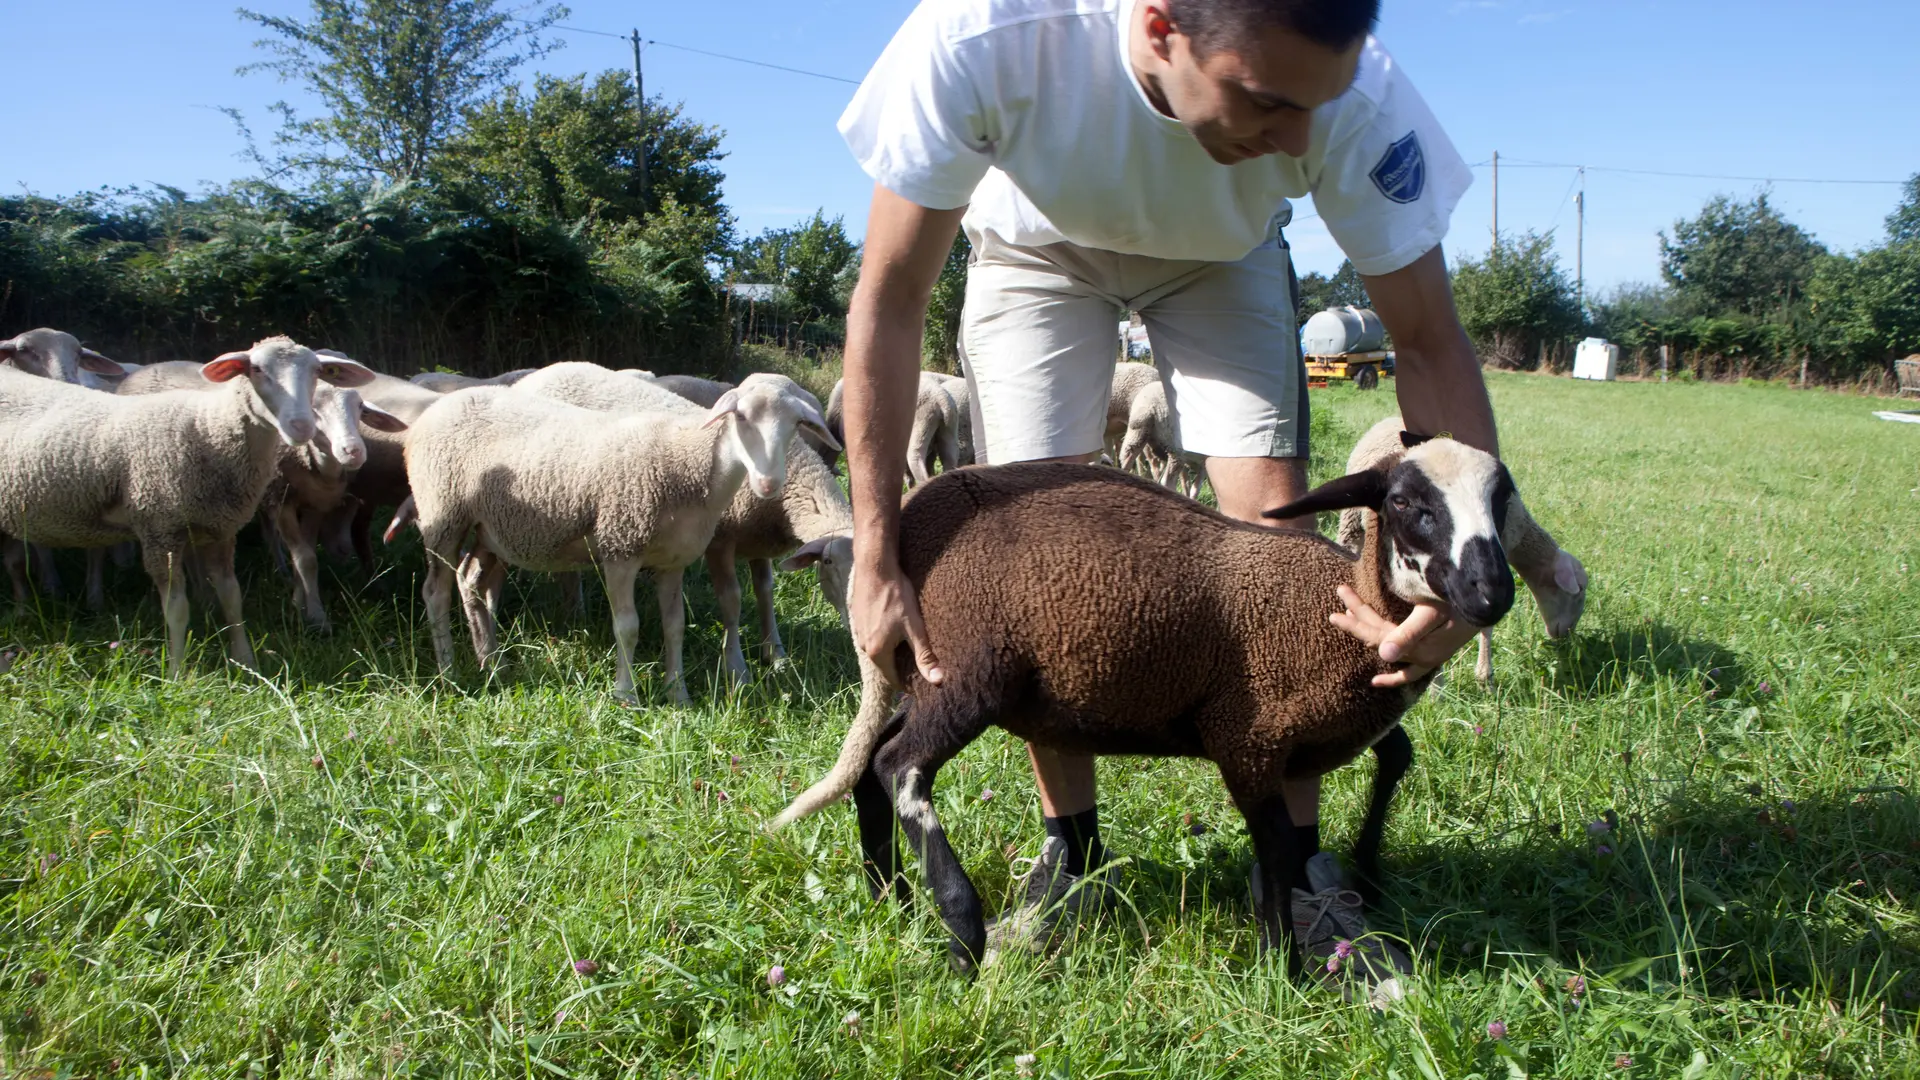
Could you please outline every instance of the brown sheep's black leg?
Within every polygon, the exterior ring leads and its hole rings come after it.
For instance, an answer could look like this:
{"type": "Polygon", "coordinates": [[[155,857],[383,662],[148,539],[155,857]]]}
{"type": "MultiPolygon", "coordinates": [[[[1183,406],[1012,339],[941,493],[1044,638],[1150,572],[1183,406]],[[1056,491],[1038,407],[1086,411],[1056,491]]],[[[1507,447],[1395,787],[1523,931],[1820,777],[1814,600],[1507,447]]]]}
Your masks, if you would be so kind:
{"type": "Polygon", "coordinates": [[[1301,969],[1300,958],[1293,942],[1292,889],[1295,884],[1291,870],[1298,862],[1293,824],[1283,798],[1278,793],[1249,802],[1237,799],[1248,825],[1261,877],[1260,902],[1256,915],[1261,931],[1261,944],[1264,949],[1284,950],[1289,975],[1298,976],[1301,969]]]}
{"type": "MultiPolygon", "coordinates": [[[[863,866],[872,895],[877,899],[891,891],[898,902],[904,905],[912,901],[912,889],[903,872],[903,864],[896,842],[896,820],[893,804],[870,760],[853,791],[863,857],[863,866]]],[[[904,707],[891,718],[883,729],[876,745],[883,747],[901,728],[906,714],[904,707]]]]}
{"type": "Polygon", "coordinates": [[[875,754],[873,768],[885,790],[890,791],[902,831],[920,858],[922,873],[952,938],[949,943],[952,960],[961,971],[971,971],[985,954],[985,922],[979,895],[953,851],[931,801],[933,774],[988,726],[982,711],[954,707],[955,694],[921,689],[922,698],[911,704],[902,731],[875,754]]]}
{"type": "Polygon", "coordinates": [[[1373,747],[1377,762],[1369,806],[1354,852],[1359,889],[1369,906],[1378,901],[1383,879],[1379,864],[1386,814],[1398,785],[1412,763],[1413,751],[1410,739],[1402,726],[1396,726],[1373,747]]]}

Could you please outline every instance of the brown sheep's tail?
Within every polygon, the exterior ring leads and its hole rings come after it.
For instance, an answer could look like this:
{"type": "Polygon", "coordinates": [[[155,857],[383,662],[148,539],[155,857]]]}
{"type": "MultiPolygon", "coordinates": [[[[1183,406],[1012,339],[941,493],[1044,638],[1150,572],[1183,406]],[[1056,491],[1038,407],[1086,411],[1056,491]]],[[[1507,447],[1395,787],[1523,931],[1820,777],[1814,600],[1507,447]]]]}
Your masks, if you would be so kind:
{"type": "Polygon", "coordinates": [[[768,832],[776,831],[818,811],[852,790],[867,767],[876,748],[881,733],[891,718],[893,693],[886,680],[865,656],[857,652],[862,675],[862,695],[859,709],[845,737],[839,756],[828,774],[794,799],[792,803],[766,826],[768,832]]]}
{"type": "Polygon", "coordinates": [[[404,526],[418,518],[417,507],[413,496],[409,494],[397,507],[393,519],[383,534],[383,543],[391,544],[404,526]]]}

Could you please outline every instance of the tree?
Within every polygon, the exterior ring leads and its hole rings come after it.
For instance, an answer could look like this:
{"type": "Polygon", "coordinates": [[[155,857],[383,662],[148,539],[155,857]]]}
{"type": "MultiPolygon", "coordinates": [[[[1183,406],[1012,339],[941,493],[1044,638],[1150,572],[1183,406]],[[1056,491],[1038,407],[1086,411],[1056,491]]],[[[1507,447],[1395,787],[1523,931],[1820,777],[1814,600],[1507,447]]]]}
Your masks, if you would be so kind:
{"type": "Polygon", "coordinates": [[[431,177],[451,202],[491,213],[535,214],[555,221],[614,225],[638,221],[671,205],[685,218],[676,227],[682,230],[698,218],[710,225],[698,253],[701,262],[722,257],[733,242],[733,217],[722,201],[721,131],[685,118],[680,105],[668,106],[656,98],[647,103],[644,122],[649,142],[648,183],[643,199],[635,155],[642,124],[634,109],[630,75],[616,70],[601,73],[589,85],[586,76],[538,78],[530,95],[513,86],[468,112],[465,128],[449,141],[431,168],[431,177]]]}
{"type": "Polygon", "coordinates": [[[960,374],[959,349],[967,270],[972,248],[964,230],[959,230],[931,293],[923,337],[923,357],[936,369],[952,374],[960,374]]]}
{"type": "Polygon", "coordinates": [[[1710,200],[1695,219],[1676,221],[1672,236],[1660,233],[1663,275],[1685,305],[1697,313],[1710,315],[1732,312],[1755,317],[1781,315],[1805,294],[1806,283],[1825,248],[1772,207],[1764,193],[1745,203],[1734,202],[1724,195],[1710,200]]]}
{"type": "Polygon", "coordinates": [[[787,288],[793,304],[807,318],[814,319],[845,315],[846,279],[857,268],[858,248],[847,235],[842,218],[826,219],[819,210],[811,218],[794,227],[769,229],[742,245],[733,258],[735,274],[744,280],[781,285],[787,288]]]}
{"type": "Polygon", "coordinates": [[[1885,219],[1890,243],[1901,243],[1920,240],[1920,173],[1916,173],[1907,180],[1904,186],[1902,199],[1896,210],[1885,219]]]}
{"type": "Polygon", "coordinates": [[[269,71],[283,80],[303,84],[329,111],[324,117],[300,119],[285,101],[272,106],[283,120],[276,142],[288,150],[272,171],[294,170],[403,183],[423,177],[434,154],[458,129],[465,112],[503,85],[517,67],[560,46],[538,35],[569,13],[558,3],[537,11],[499,8],[494,0],[312,0],[312,19],[306,20],[239,9],[240,15],[274,33],[254,45],[278,57],[241,67],[240,72],[269,71]]]}
{"type": "Polygon", "coordinates": [[[1501,366],[1530,367],[1540,344],[1566,341],[1580,331],[1583,321],[1571,284],[1559,263],[1550,234],[1529,232],[1512,238],[1503,237],[1483,261],[1463,257],[1453,269],[1452,288],[1462,326],[1491,362],[1501,366]]]}
{"type": "Polygon", "coordinates": [[[1371,304],[1363,280],[1350,261],[1344,260],[1337,272],[1331,277],[1317,273],[1310,273],[1300,278],[1300,301],[1297,317],[1303,325],[1306,318],[1328,308],[1346,305],[1369,308],[1371,304]]]}

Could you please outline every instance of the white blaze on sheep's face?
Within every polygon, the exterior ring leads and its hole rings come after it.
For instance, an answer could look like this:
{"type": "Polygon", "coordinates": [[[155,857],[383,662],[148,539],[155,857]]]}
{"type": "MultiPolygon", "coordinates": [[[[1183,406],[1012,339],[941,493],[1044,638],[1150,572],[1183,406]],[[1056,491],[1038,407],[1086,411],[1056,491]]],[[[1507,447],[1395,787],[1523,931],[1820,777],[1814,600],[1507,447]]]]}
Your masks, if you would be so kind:
{"type": "Polygon", "coordinates": [[[1484,628],[1498,621],[1512,606],[1514,584],[1499,533],[1513,489],[1511,477],[1497,458],[1451,439],[1433,439],[1411,448],[1389,474],[1387,492],[1380,509],[1390,538],[1390,586],[1404,599],[1445,603],[1470,624],[1484,628]]]}

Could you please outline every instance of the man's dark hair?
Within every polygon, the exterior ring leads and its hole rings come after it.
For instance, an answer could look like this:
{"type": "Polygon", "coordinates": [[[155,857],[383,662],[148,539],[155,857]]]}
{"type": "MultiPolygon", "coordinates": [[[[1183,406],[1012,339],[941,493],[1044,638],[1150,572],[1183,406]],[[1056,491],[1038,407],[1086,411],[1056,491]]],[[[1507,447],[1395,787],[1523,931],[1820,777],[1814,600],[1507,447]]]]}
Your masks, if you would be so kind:
{"type": "Polygon", "coordinates": [[[1244,46],[1266,30],[1281,27],[1321,46],[1342,51],[1371,32],[1378,18],[1379,0],[1169,0],[1169,9],[1179,30],[1191,39],[1197,53],[1203,56],[1218,50],[1244,46]]]}

